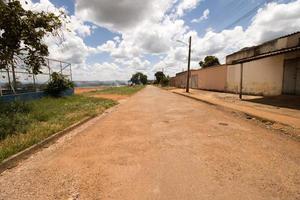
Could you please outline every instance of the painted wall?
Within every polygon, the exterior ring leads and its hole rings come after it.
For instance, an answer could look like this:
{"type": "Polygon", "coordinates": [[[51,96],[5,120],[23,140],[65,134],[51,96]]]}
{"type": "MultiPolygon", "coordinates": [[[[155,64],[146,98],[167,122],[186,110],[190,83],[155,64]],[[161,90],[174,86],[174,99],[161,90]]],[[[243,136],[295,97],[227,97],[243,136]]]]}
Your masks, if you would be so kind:
{"type": "MultiPolygon", "coordinates": [[[[41,91],[37,92],[23,93],[19,94],[9,95],[0,96],[0,102],[5,102],[22,101],[30,101],[38,99],[40,99],[47,96],[47,95],[44,91],[41,91]]],[[[62,92],[61,92],[60,96],[63,97],[68,96],[72,96],[74,93],[74,89],[68,89],[62,92]]]]}
{"type": "MultiPolygon", "coordinates": [[[[249,62],[243,64],[243,93],[250,94],[270,96],[280,95],[282,93],[283,73],[284,59],[284,55],[277,55],[279,56],[274,56],[261,59],[249,62]]],[[[240,64],[235,65],[229,65],[227,72],[227,91],[235,93],[239,93],[240,75],[240,64]]]]}
{"type": "Polygon", "coordinates": [[[223,91],[226,89],[227,73],[227,65],[223,65],[215,67],[210,67],[205,69],[201,69],[197,71],[198,79],[198,88],[201,89],[219,91],[223,91]]]}
{"type": "MultiPolygon", "coordinates": [[[[211,67],[205,69],[193,70],[191,71],[190,82],[190,87],[194,89],[201,89],[219,91],[224,91],[226,87],[227,66],[225,65],[221,65],[223,66],[211,67]]],[[[171,86],[174,86],[180,88],[185,88],[186,86],[186,72],[183,72],[176,75],[176,77],[171,78],[171,86]]]]}

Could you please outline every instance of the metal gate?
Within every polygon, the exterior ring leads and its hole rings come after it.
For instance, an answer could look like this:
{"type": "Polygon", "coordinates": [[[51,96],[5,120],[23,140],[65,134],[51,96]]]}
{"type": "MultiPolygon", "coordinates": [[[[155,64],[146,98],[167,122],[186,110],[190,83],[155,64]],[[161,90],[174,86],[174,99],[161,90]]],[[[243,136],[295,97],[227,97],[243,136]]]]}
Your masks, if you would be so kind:
{"type": "Polygon", "coordinates": [[[284,65],[284,69],[283,88],[283,94],[296,95],[300,95],[300,60],[299,58],[297,59],[286,60],[284,65]]]}

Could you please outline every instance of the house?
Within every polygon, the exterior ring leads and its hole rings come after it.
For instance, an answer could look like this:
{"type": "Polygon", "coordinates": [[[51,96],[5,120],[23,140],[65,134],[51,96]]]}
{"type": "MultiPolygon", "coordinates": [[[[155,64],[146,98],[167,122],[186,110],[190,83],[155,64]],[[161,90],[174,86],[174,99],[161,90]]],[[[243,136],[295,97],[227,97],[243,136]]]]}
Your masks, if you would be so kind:
{"type": "MultiPolygon", "coordinates": [[[[225,92],[251,94],[255,95],[274,96],[283,94],[300,95],[300,32],[296,32],[264,43],[260,45],[251,47],[245,48],[226,57],[226,64],[202,69],[195,70],[191,70],[190,83],[191,88],[225,92]]],[[[171,79],[171,84],[176,87],[184,88],[186,85],[186,72],[181,72],[171,79]]]]}
{"type": "Polygon", "coordinates": [[[226,92],[239,92],[242,85],[242,92],[246,94],[251,94],[269,96],[281,95],[282,94],[300,95],[300,32],[296,32],[267,42],[260,45],[247,48],[245,48],[226,57],[227,71],[227,75],[226,92]]]}

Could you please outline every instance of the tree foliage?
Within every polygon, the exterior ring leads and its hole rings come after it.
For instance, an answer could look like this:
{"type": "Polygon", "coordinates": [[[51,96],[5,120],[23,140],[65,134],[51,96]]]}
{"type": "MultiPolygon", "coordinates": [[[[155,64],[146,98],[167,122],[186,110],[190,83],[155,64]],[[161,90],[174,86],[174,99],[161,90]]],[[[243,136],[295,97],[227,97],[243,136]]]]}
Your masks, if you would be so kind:
{"type": "Polygon", "coordinates": [[[134,74],[133,74],[131,79],[130,80],[131,82],[138,85],[141,84],[146,85],[147,83],[147,75],[142,74],[144,73],[138,72],[134,74]]]}
{"type": "Polygon", "coordinates": [[[40,67],[46,64],[45,57],[49,54],[47,45],[42,41],[47,34],[58,35],[58,31],[62,25],[61,16],[65,16],[63,12],[58,16],[53,13],[39,12],[34,12],[29,10],[25,10],[17,0],[12,0],[5,4],[2,0],[0,0],[0,69],[12,69],[14,77],[14,67],[16,63],[21,62],[25,64],[27,71],[36,74],[40,73],[40,67]]]}
{"type": "Polygon", "coordinates": [[[204,61],[200,61],[199,64],[202,68],[210,67],[213,66],[220,65],[220,63],[217,57],[213,56],[206,56],[204,59],[204,61]]]}
{"type": "Polygon", "coordinates": [[[160,84],[161,83],[161,79],[162,80],[166,77],[164,73],[161,71],[157,71],[159,72],[156,72],[154,76],[155,76],[156,80],[155,79],[155,84],[160,84]]]}

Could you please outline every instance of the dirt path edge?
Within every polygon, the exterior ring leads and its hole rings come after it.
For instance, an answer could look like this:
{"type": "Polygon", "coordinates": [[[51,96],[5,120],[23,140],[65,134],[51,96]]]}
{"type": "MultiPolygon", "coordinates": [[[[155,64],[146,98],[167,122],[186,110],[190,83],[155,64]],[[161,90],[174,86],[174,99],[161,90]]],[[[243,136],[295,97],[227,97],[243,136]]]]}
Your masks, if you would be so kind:
{"type": "Polygon", "coordinates": [[[5,170],[10,169],[18,165],[19,162],[26,159],[31,155],[37,152],[47,145],[50,145],[54,143],[60,138],[78,127],[91,120],[98,116],[99,115],[95,115],[95,116],[86,117],[81,120],[78,122],[50,136],[43,140],[38,143],[31,146],[18,153],[15,154],[4,160],[0,163],[0,174],[5,171],[5,170]]]}

